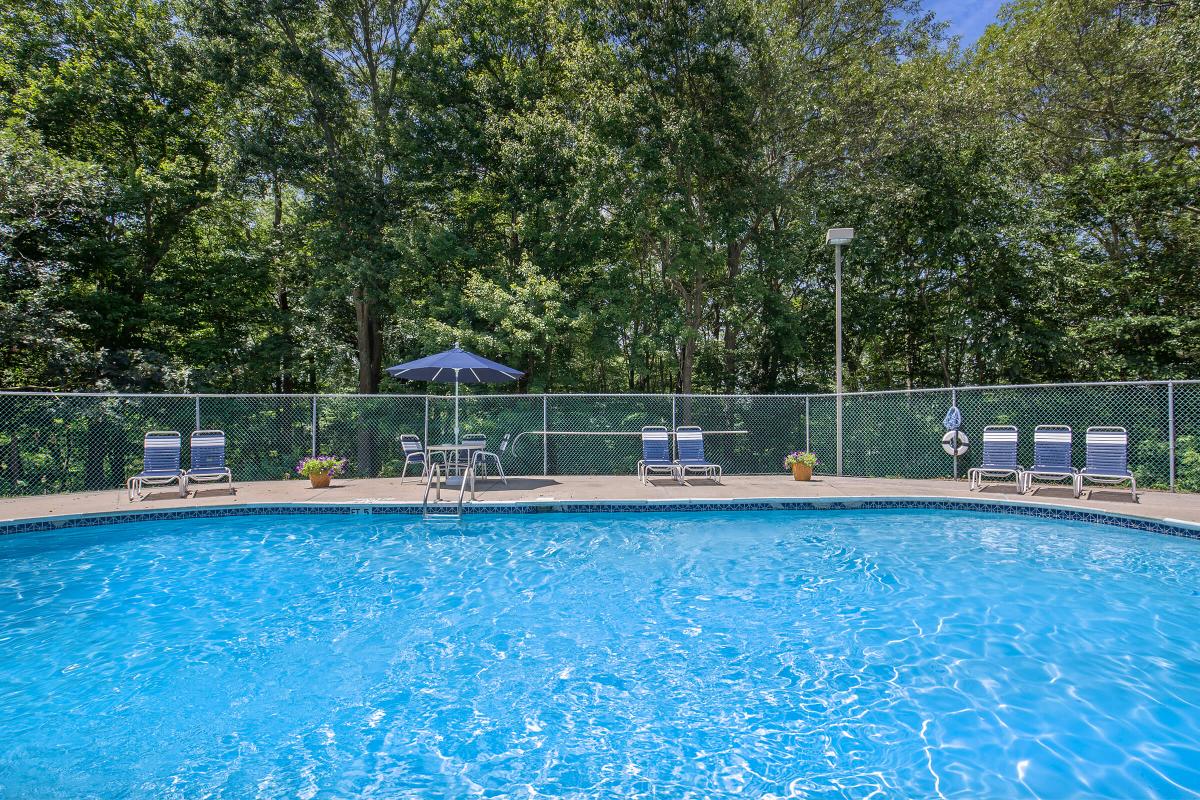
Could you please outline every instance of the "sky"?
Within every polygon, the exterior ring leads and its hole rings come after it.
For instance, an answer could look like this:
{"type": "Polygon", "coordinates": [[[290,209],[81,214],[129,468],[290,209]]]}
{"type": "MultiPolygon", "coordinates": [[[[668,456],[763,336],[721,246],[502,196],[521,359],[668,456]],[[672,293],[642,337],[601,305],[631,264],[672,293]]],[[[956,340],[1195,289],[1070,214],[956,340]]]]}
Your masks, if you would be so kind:
{"type": "Polygon", "coordinates": [[[949,23],[948,34],[960,36],[963,47],[972,46],[982,34],[988,24],[994,21],[997,12],[1001,5],[1001,0],[979,0],[975,2],[968,0],[924,0],[925,8],[935,13],[939,19],[949,23]]]}

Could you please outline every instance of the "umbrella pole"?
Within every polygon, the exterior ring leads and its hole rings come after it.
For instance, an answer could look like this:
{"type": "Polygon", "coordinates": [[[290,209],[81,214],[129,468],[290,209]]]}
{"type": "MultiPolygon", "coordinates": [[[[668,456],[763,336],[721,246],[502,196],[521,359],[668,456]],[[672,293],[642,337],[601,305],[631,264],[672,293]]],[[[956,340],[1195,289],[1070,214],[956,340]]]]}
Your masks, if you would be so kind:
{"type": "Polygon", "coordinates": [[[458,379],[459,375],[458,370],[455,370],[455,416],[454,439],[454,443],[457,444],[460,442],[459,422],[459,383],[458,379]]]}

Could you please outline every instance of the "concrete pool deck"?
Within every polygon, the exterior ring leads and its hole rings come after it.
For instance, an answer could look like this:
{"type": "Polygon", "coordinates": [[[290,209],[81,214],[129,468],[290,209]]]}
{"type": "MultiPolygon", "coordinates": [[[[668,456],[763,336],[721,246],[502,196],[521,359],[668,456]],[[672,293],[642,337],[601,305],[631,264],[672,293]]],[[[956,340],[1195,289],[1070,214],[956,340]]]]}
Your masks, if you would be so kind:
{"type": "MultiPolygon", "coordinates": [[[[1200,494],[1179,494],[1144,490],[1135,504],[1126,490],[1100,489],[1087,491],[1076,501],[1069,487],[1043,487],[1030,494],[1017,495],[1011,484],[990,486],[979,492],[969,492],[966,480],[919,480],[816,476],[812,482],[798,482],[783,474],[767,476],[727,476],[720,486],[708,480],[691,479],[682,487],[668,478],[658,478],[644,487],[634,476],[535,476],[510,478],[508,487],[497,480],[479,480],[476,498],[482,502],[653,500],[879,497],[964,498],[1027,502],[1200,524],[1200,494]]],[[[0,499],[0,520],[137,510],[151,511],[172,508],[273,503],[372,503],[421,502],[425,487],[412,475],[403,483],[398,479],[336,479],[328,489],[312,489],[307,480],[235,482],[235,495],[210,485],[192,486],[186,499],[170,488],[150,493],[145,501],[130,502],[123,490],[116,490],[0,499]]],[[[443,492],[443,500],[457,496],[457,489],[443,492]]]]}

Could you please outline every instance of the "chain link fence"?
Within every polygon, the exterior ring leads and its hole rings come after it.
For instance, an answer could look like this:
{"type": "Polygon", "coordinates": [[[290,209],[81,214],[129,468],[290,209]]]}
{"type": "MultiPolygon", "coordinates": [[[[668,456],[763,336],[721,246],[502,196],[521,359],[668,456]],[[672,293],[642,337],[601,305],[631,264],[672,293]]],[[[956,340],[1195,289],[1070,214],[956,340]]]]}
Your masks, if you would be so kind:
{"type": "MultiPolygon", "coordinates": [[[[186,465],[188,436],[192,430],[215,428],[227,432],[227,459],[237,481],[290,478],[299,459],[317,452],[346,456],[352,477],[396,477],[404,465],[400,434],[414,433],[430,444],[452,442],[456,431],[454,397],[409,395],[149,395],[0,393],[0,497],[116,488],[141,467],[143,435],[152,429],[182,432],[186,465]]],[[[1075,464],[1084,463],[1084,430],[1091,425],[1123,425],[1130,433],[1130,467],[1143,486],[1200,492],[1200,381],[986,387],[857,393],[842,395],[842,473],[855,477],[959,478],[979,462],[981,432],[986,425],[1011,424],[1021,429],[1019,457],[1026,465],[1032,460],[1034,426],[1065,423],[1075,430],[1075,464]],[[963,430],[975,445],[957,461],[941,450],[942,418],[953,403],[963,412],[963,430]]],[[[458,402],[459,434],[484,434],[495,451],[506,434],[510,438],[503,464],[512,475],[632,474],[641,452],[639,433],[644,425],[703,427],[708,458],[723,465],[727,474],[781,473],[785,455],[804,448],[817,453],[821,472],[834,473],[838,454],[837,395],[773,395],[767,396],[570,394],[566,395],[465,395],[458,402]]]]}
{"type": "Polygon", "coordinates": [[[1171,417],[1174,446],[1173,450],[1175,479],[1174,488],[1179,491],[1196,492],[1200,491],[1200,382],[1173,383],[1171,387],[1172,412],[1171,417]]]}

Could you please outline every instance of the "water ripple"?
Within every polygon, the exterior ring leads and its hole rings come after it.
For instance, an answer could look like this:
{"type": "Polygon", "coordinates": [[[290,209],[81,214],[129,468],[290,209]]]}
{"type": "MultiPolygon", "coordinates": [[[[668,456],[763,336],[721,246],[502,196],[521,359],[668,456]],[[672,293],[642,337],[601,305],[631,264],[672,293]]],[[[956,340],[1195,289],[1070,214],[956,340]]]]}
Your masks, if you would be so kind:
{"type": "Polygon", "coordinates": [[[839,511],[716,514],[558,515],[472,518],[462,530],[431,529],[403,517],[259,517],[143,523],[0,538],[0,797],[271,798],[476,796],[493,798],[674,797],[846,798],[1183,797],[1200,795],[1200,543],[1083,524],[952,512],[839,511]]]}

